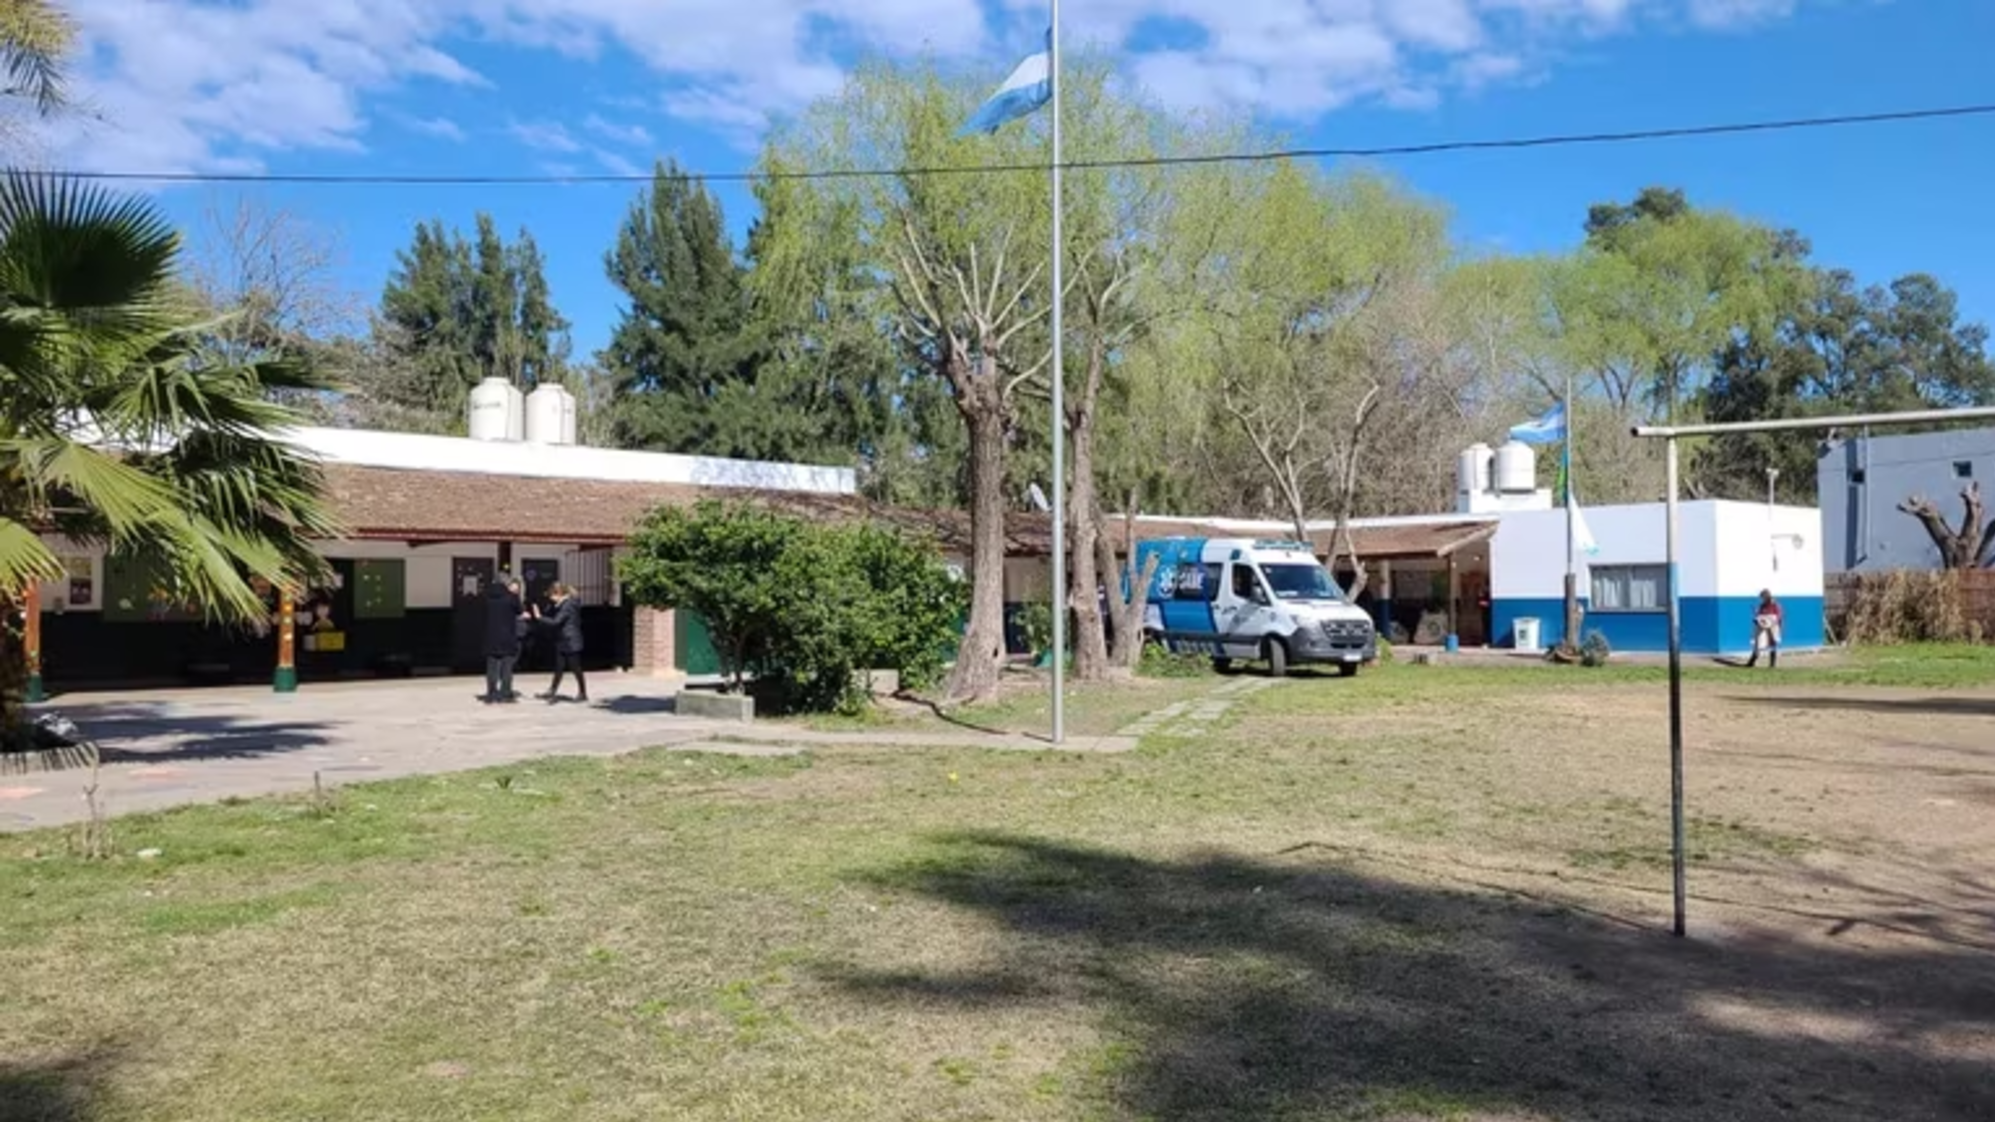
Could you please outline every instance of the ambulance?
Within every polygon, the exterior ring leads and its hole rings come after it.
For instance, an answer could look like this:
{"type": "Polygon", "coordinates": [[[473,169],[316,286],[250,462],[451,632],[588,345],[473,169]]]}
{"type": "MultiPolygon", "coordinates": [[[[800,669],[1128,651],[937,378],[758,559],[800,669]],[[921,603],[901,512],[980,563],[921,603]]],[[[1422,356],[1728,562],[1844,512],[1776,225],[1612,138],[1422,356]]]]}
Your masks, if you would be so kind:
{"type": "Polygon", "coordinates": [[[1293,667],[1307,664],[1336,665],[1343,676],[1352,676],[1377,654],[1377,635],[1367,612],[1352,604],[1306,544],[1274,540],[1167,538],[1137,543],[1134,572],[1152,571],[1145,614],[1146,632],[1175,652],[1208,655],[1223,673],[1239,661],[1266,661],[1277,678],[1293,667]]]}

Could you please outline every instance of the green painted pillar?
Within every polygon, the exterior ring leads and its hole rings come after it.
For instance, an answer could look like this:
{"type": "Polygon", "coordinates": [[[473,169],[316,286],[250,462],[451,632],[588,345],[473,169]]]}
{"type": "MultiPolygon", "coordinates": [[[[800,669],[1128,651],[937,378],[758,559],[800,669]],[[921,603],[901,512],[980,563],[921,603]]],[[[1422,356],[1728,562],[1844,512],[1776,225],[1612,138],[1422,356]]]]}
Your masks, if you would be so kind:
{"type": "Polygon", "coordinates": [[[294,693],[298,687],[298,676],[295,664],[295,599],[292,590],[288,586],[280,591],[279,604],[279,617],[276,634],[278,644],[276,669],[273,680],[273,691],[280,693],[294,693]]]}

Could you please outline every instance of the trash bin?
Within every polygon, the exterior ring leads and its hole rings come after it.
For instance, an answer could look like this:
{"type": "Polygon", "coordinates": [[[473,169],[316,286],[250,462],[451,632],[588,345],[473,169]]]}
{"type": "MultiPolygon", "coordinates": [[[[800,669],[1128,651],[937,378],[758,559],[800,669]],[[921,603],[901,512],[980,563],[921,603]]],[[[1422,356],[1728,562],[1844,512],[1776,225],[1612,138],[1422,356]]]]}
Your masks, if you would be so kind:
{"type": "Polygon", "coordinates": [[[1538,652],[1541,648],[1541,621],[1534,617],[1519,617],[1514,622],[1514,645],[1516,650],[1524,652],[1538,652]]]}

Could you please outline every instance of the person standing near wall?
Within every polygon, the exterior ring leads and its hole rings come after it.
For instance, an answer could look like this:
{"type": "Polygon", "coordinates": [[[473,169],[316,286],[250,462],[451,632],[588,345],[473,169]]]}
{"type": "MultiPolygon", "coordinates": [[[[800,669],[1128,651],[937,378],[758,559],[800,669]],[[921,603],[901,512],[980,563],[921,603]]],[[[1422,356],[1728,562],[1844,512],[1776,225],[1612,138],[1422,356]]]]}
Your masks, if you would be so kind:
{"type": "Polygon", "coordinates": [[[583,638],[579,603],[571,586],[558,582],[549,593],[553,608],[545,620],[547,630],[551,632],[555,656],[555,675],[549,690],[540,697],[551,703],[558,700],[561,683],[565,673],[573,672],[577,687],[577,702],[588,701],[586,683],[582,666],[583,638]]]}
{"type": "Polygon", "coordinates": [[[1750,667],[1756,666],[1762,649],[1767,650],[1769,669],[1776,668],[1784,618],[1783,610],[1769,590],[1762,590],[1754,615],[1754,635],[1751,655],[1746,665],[1750,667]]]}
{"type": "Polygon", "coordinates": [[[493,581],[487,588],[486,619],[486,692],[481,700],[487,704],[515,702],[518,697],[513,688],[513,670],[519,656],[522,624],[526,614],[519,595],[519,583],[515,580],[493,581]]]}

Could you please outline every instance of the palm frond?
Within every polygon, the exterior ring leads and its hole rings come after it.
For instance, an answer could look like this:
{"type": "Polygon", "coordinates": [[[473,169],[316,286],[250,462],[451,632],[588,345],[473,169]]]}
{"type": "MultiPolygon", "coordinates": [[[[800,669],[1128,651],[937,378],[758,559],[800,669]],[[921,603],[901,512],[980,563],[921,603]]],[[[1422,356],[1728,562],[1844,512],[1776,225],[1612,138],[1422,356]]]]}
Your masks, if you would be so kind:
{"type": "Polygon", "coordinates": [[[0,4],[0,71],[5,71],[7,95],[30,98],[42,113],[50,113],[67,103],[64,62],[75,42],[75,26],[66,14],[47,0],[7,0],[0,4]]]}
{"type": "Polygon", "coordinates": [[[31,581],[54,579],[63,572],[60,562],[31,528],[0,515],[0,589],[16,592],[24,588],[31,581]]]}
{"type": "Polygon", "coordinates": [[[129,535],[148,523],[175,517],[174,492],[158,478],[115,456],[67,439],[44,437],[20,437],[0,441],[0,462],[7,462],[18,472],[33,506],[47,506],[56,494],[94,510],[111,535],[129,535]]]}
{"type": "Polygon", "coordinates": [[[101,314],[121,323],[135,308],[155,317],[169,306],[169,284],[175,274],[179,249],[179,237],[160,211],[143,198],[124,197],[72,178],[14,171],[0,175],[0,292],[6,292],[11,304],[64,310],[81,322],[97,322],[101,314]]]}

